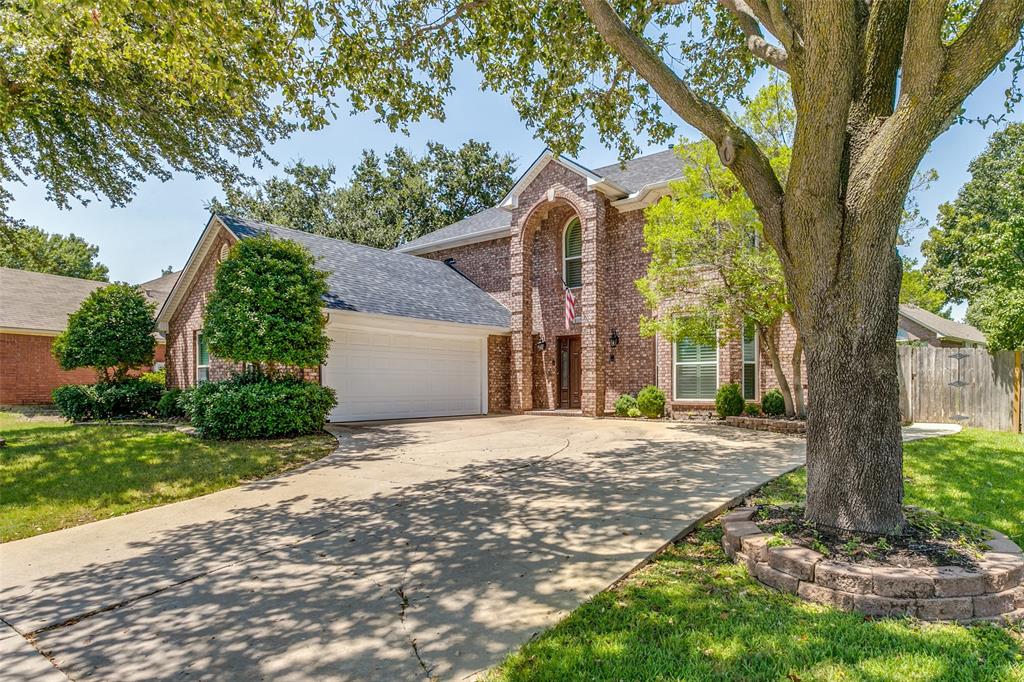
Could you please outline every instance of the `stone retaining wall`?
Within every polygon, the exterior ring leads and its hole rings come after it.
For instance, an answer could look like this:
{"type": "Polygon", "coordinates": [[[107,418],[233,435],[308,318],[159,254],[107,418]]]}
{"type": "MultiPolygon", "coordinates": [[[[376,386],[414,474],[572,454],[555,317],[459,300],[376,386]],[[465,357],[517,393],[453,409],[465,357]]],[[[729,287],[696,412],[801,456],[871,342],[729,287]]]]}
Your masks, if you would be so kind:
{"type": "Polygon", "coordinates": [[[786,434],[802,434],[806,433],[806,422],[802,420],[775,419],[767,418],[743,416],[731,416],[725,418],[726,423],[731,426],[756,430],[760,430],[786,434]]]}
{"type": "Polygon", "coordinates": [[[979,563],[979,571],[953,566],[920,568],[874,567],[830,560],[818,552],[799,546],[769,546],[768,540],[775,536],[763,532],[752,519],[757,509],[746,507],[735,509],[722,517],[723,547],[730,558],[746,566],[749,573],[763,583],[778,590],[797,594],[806,600],[829,605],[845,610],[855,610],[871,616],[912,616],[931,621],[958,621],[987,620],[1001,622],[1024,621],[1024,555],[1019,547],[1005,536],[995,533],[979,563]]]}

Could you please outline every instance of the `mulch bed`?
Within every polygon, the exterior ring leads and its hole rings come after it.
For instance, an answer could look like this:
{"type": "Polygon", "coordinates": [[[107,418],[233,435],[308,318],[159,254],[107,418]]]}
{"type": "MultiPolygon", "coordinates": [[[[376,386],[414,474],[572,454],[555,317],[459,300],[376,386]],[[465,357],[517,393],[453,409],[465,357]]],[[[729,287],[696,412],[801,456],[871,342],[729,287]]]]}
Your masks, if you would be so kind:
{"type": "Polygon", "coordinates": [[[777,534],[780,541],[805,547],[823,554],[830,559],[870,566],[893,566],[911,568],[943,565],[977,569],[986,538],[985,530],[972,524],[949,520],[934,512],[910,507],[906,509],[907,525],[903,535],[874,536],[849,532],[808,523],[803,518],[804,509],[800,506],[763,505],[753,519],[764,532],[777,534]]]}

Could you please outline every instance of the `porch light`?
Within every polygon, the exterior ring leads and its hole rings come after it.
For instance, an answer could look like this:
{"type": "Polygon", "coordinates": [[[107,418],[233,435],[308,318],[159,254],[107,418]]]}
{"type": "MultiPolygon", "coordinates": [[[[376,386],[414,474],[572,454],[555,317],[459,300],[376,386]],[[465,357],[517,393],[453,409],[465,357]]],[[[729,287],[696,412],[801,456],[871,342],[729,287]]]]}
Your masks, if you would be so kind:
{"type": "Polygon", "coordinates": [[[542,352],[546,350],[547,344],[545,340],[541,339],[534,345],[542,352]]]}
{"type": "Polygon", "coordinates": [[[619,336],[616,330],[612,329],[609,341],[611,348],[616,348],[619,343],[619,336]]]}

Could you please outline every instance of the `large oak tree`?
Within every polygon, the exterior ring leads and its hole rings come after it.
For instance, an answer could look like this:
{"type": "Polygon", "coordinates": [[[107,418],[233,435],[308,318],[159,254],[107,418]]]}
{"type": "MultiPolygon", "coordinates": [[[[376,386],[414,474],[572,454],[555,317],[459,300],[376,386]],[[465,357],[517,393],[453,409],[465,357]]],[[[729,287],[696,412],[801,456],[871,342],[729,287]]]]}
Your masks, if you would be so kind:
{"type": "Polygon", "coordinates": [[[353,0],[333,17],[332,47],[354,67],[353,76],[339,73],[355,102],[404,119],[437,114],[451,90],[453,65],[460,58],[474,63],[486,86],[509,95],[525,122],[558,151],[576,152],[588,124],[626,156],[635,151],[637,136],[664,141],[674,133],[662,107],[666,107],[707,137],[753,201],[767,239],[778,252],[805,349],[811,394],[808,421],[808,520],[826,525],[869,532],[897,532],[903,527],[902,454],[898,409],[895,338],[901,263],[895,249],[905,199],[918,164],[934,139],[955,120],[965,99],[1018,43],[1024,21],[1024,0],[616,0],[469,0],[395,0],[373,4],[353,0]],[[789,176],[782,182],[754,138],[725,111],[724,102],[740,93],[761,65],[789,74],[797,117],[789,176]],[[419,86],[407,92],[392,84],[412,81],[419,86]]]}

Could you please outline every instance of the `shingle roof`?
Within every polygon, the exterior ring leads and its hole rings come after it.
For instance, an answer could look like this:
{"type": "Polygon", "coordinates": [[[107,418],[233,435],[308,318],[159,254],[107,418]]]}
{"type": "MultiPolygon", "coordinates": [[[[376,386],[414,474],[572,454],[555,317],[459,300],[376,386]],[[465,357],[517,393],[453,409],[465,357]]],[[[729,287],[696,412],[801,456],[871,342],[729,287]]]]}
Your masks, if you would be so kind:
{"type": "Polygon", "coordinates": [[[986,343],[985,334],[971,325],[950,320],[911,304],[900,304],[900,314],[930,329],[943,337],[978,343],[986,343]]]}
{"type": "Polygon", "coordinates": [[[142,283],[138,285],[148,299],[156,304],[158,311],[169,295],[181,272],[179,271],[169,273],[158,278],[142,283]]]}
{"type": "Polygon", "coordinates": [[[76,310],[92,291],[109,285],[110,283],[0,267],[0,328],[42,332],[60,332],[66,328],[68,316],[76,310]]]}
{"type": "MultiPolygon", "coordinates": [[[[648,186],[681,177],[683,162],[675,151],[669,149],[630,160],[623,165],[618,163],[596,168],[591,172],[633,194],[648,186]]],[[[484,237],[493,231],[511,227],[511,211],[497,207],[492,207],[450,225],[418,238],[399,247],[403,251],[415,250],[422,252],[423,248],[462,238],[469,238],[475,235],[484,237]]]]}
{"type": "Polygon", "coordinates": [[[317,266],[328,273],[328,293],[325,306],[333,309],[413,318],[417,319],[507,328],[510,323],[510,312],[484,291],[441,261],[383,250],[269,224],[217,214],[219,221],[240,239],[266,233],[275,238],[292,240],[306,247],[317,260],[317,266]]]}

